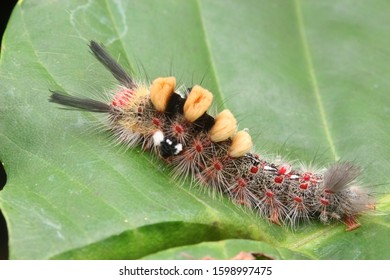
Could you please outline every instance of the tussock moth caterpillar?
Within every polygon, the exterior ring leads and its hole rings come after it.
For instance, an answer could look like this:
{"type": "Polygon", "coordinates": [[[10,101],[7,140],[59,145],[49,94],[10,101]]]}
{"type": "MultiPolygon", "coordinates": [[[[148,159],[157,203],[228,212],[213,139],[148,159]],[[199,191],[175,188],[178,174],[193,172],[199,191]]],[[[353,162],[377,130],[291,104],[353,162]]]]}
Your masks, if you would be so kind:
{"type": "Polygon", "coordinates": [[[229,110],[224,110],[214,117],[207,113],[213,99],[212,93],[197,84],[181,93],[176,92],[176,79],[172,77],[164,77],[155,79],[150,86],[135,82],[117,62],[97,43],[91,40],[90,49],[93,54],[112,74],[120,84],[114,93],[110,103],[106,103],[88,98],[77,97],[56,91],[52,91],[49,101],[71,108],[107,114],[109,128],[119,141],[129,147],[140,145],[146,150],[151,150],[173,167],[175,179],[191,176],[194,183],[214,193],[227,195],[236,203],[248,207],[263,217],[278,225],[287,225],[293,228],[301,221],[319,220],[325,224],[335,221],[343,222],[348,230],[353,230],[360,226],[356,217],[364,212],[375,208],[372,196],[356,182],[361,169],[348,162],[339,162],[324,170],[310,172],[298,169],[287,163],[274,163],[269,161],[252,151],[252,138],[246,130],[237,131],[237,121],[229,110]]]}

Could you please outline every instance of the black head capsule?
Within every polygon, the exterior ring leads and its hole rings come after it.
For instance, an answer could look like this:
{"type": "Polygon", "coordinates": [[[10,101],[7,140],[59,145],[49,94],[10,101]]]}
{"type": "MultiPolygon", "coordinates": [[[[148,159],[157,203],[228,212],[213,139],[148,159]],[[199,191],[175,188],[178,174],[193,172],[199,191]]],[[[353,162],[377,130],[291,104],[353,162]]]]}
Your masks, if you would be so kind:
{"type": "Polygon", "coordinates": [[[163,158],[167,158],[174,155],[178,155],[183,149],[183,145],[176,140],[177,139],[172,139],[168,138],[163,135],[162,131],[159,130],[154,133],[153,137],[154,145],[159,147],[160,153],[160,154],[163,158]]]}
{"type": "Polygon", "coordinates": [[[168,138],[165,137],[163,141],[160,144],[160,154],[163,158],[167,158],[174,155],[178,155],[182,150],[182,144],[177,142],[176,140],[172,140],[168,138]]]}

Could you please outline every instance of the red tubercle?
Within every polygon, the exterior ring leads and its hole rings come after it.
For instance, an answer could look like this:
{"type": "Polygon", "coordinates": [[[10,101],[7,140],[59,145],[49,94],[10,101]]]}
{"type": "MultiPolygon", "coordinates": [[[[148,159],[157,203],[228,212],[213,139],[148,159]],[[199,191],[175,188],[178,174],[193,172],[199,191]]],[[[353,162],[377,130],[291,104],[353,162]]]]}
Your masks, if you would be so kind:
{"type": "Polygon", "coordinates": [[[320,201],[322,205],[327,206],[330,204],[329,200],[324,198],[320,198],[320,201]]]}
{"type": "Polygon", "coordinates": [[[300,189],[304,190],[308,189],[309,185],[308,183],[302,183],[299,185],[300,189]]]}
{"type": "Polygon", "coordinates": [[[294,199],[294,201],[298,203],[302,203],[303,199],[301,197],[297,196],[295,196],[294,199]]]}
{"type": "Polygon", "coordinates": [[[290,165],[286,164],[283,164],[283,165],[279,167],[278,172],[279,175],[285,175],[290,174],[291,170],[292,169],[290,165]]]}
{"type": "Polygon", "coordinates": [[[266,189],[265,194],[268,198],[273,198],[274,197],[274,193],[272,191],[268,190],[267,191],[266,189]]]}
{"type": "Polygon", "coordinates": [[[218,171],[222,170],[223,166],[221,162],[217,160],[213,163],[214,168],[218,171]]]}
{"type": "Polygon", "coordinates": [[[203,151],[203,147],[201,143],[199,142],[200,143],[195,143],[195,148],[196,152],[201,153],[203,151]]]}
{"type": "Polygon", "coordinates": [[[303,173],[302,179],[305,181],[310,181],[311,177],[311,173],[305,173],[304,175],[303,173]]]}
{"type": "Polygon", "coordinates": [[[280,175],[284,175],[286,173],[287,169],[287,167],[285,166],[281,166],[278,171],[279,176],[280,175]]]}
{"type": "Polygon", "coordinates": [[[192,143],[191,146],[191,150],[198,154],[203,152],[205,148],[204,147],[204,143],[199,138],[195,138],[192,143]]]}
{"type": "Polygon", "coordinates": [[[238,178],[237,181],[238,187],[243,188],[247,186],[247,182],[246,180],[242,178],[238,178]]]}
{"type": "Polygon", "coordinates": [[[143,109],[140,105],[137,109],[138,114],[139,113],[142,113],[143,111],[143,109]]]}
{"type": "Polygon", "coordinates": [[[155,117],[153,117],[152,120],[152,124],[156,126],[156,127],[160,127],[161,126],[161,122],[160,119],[159,119],[155,117]]]}
{"type": "Polygon", "coordinates": [[[250,173],[255,174],[258,172],[259,168],[258,166],[252,166],[250,169],[250,173]]]}
{"type": "Polygon", "coordinates": [[[182,141],[184,141],[186,137],[186,131],[185,126],[177,122],[173,122],[170,128],[172,135],[173,135],[182,141]]]}
{"type": "Polygon", "coordinates": [[[283,181],[283,176],[277,176],[274,178],[274,182],[278,184],[282,183],[283,181]]]}
{"type": "Polygon", "coordinates": [[[184,131],[183,125],[182,127],[180,124],[175,123],[173,126],[173,129],[176,134],[182,134],[184,131]]]}

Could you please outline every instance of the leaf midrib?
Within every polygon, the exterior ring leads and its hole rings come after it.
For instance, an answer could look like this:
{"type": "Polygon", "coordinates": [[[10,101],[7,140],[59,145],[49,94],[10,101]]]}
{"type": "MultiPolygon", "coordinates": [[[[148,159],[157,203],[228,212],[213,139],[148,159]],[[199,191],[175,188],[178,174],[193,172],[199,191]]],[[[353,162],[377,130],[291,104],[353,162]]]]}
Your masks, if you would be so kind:
{"type": "Polygon", "coordinates": [[[303,50],[303,54],[308,72],[310,80],[311,86],[313,90],[312,92],[315,98],[320,116],[320,118],[322,125],[321,127],[324,129],[325,136],[331,151],[333,157],[335,161],[339,160],[339,156],[336,150],[332,134],[330,129],[326,112],[323,102],[321,93],[319,87],[316,73],[313,62],[309,45],[307,38],[300,0],[294,0],[294,5],[297,23],[297,25],[303,50]]]}

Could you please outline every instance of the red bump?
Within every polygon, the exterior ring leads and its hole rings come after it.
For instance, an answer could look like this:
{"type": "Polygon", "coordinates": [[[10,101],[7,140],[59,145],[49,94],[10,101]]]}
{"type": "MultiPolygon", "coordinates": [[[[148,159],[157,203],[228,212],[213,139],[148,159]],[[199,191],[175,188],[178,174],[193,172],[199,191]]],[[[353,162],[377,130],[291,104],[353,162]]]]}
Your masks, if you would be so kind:
{"type": "Polygon", "coordinates": [[[301,203],[303,200],[301,197],[297,196],[295,196],[294,199],[294,201],[298,202],[296,203],[301,203]]]}
{"type": "Polygon", "coordinates": [[[256,174],[257,173],[259,168],[257,167],[259,166],[253,166],[250,168],[250,172],[253,174],[256,174]]]}
{"type": "Polygon", "coordinates": [[[278,171],[279,176],[280,175],[284,175],[286,173],[287,169],[287,167],[285,166],[281,166],[278,171]]]}
{"type": "Polygon", "coordinates": [[[327,194],[330,194],[335,193],[333,191],[327,188],[323,191],[327,194]]]}
{"type": "Polygon", "coordinates": [[[329,200],[328,200],[324,198],[320,198],[321,205],[322,203],[324,206],[328,206],[330,204],[329,200]]]}
{"type": "Polygon", "coordinates": [[[216,161],[213,166],[214,166],[214,168],[218,171],[222,170],[223,166],[219,161],[216,161]]]}
{"type": "Polygon", "coordinates": [[[175,132],[178,134],[180,134],[184,132],[184,128],[180,125],[179,124],[175,124],[174,127],[175,132]]]}
{"type": "Polygon", "coordinates": [[[161,125],[161,121],[157,118],[153,118],[152,121],[152,122],[154,125],[159,127],[161,125]]]}
{"type": "Polygon", "coordinates": [[[282,183],[283,181],[283,176],[277,176],[274,178],[274,182],[278,184],[282,183]]]}
{"type": "Polygon", "coordinates": [[[299,189],[306,190],[308,187],[308,183],[301,183],[299,187],[301,188],[299,189]]]}
{"type": "Polygon", "coordinates": [[[138,107],[137,111],[139,112],[137,113],[142,113],[143,112],[143,108],[141,107],[142,106],[138,107]]]}
{"type": "Polygon", "coordinates": [[[272,191],[268,190],[265,192],[265,194],[268,198],[272,198],[274,195],[274,193],[272,191]]]}
{"type": "Polygon", "coordinates": [[[241,187],[241,188],[246,186],[247,184],[246,180],[242,178],[239,178],[237,181],[239,187],[241,187]]]}
{"type": "Polygon", "coordinates": [[[203,147],[200,143],[196,143],[198,144],[195,144],[195,150],[199,153],[203,151],[203,147]]]}
{"type": "Polygon", "coordinates": [[[310,180],[310,174],[307,173],[303,175],[303,180],[308,181],[310,180]]]}

